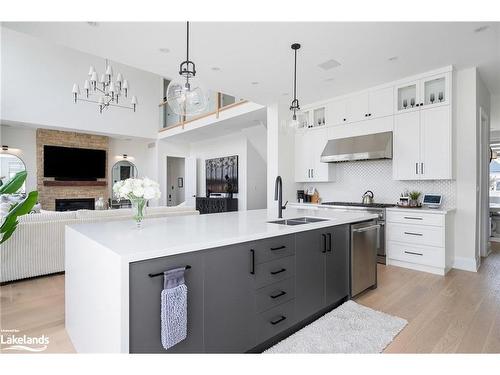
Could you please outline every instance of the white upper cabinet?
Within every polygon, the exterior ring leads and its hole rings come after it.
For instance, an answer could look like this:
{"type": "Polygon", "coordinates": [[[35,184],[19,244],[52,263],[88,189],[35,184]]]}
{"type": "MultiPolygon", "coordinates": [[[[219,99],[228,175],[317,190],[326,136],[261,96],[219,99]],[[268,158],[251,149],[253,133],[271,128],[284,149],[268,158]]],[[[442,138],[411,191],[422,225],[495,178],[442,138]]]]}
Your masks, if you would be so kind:
{"type": "Polygon", "coordinates": [[[386,88],[375,90],[369,92],[369,106],[368,117],[369,119],[382,117],[389,116],[394,114],[393,105],[393,86],[386,88]]]}
{"type": "Polygon", "coordinates": [[[393,139],[393,177],[397,180],[435,180],[452,178],[452,160],[451,139],[452,135],[451,122],[451,106],[438,106],[427,108],[420,109],[395,115],[393,139]]]}
{"type": "Polygon", "coordinates": [[[451,106],[438,106],[434,107],[426,108],[420,111],[420,179],[452,179],[452,162],[451,157],[452,153],[451,146],[452,133],[451,124],[451,106]]]}
{"type": "Polygon", "coordinates": [[[328,140],[326,128],[319,128],[295,133],[295,182],[326,182],[334,180],[334,174],[333,165],[326,163],[320,161],[321,154],[328,140]]]}
{"type": "Polygon", "coordinates": [[[338,125],[342,124],[347,123],[347,107],[348,99],[342,99],[329,102],[326,107],[326,121],[327,125],[338,125]]]}
{"type": "Polygon", "coordinates": [[[347,122],[356,122],[366,120],[369,112],[369,93],[363,93],[348,97],[347,103],[347,122]]]}
{"type": "Polygon", "coordinates": [[[395,86],[394,93],[395,97],[394,108],[395,113],[399,113],[417,110],[424,108],[436,107],[450,104],[451,100],[451,71],[446,73],[435,75],[411,82],[409,82],[395,86]]]}

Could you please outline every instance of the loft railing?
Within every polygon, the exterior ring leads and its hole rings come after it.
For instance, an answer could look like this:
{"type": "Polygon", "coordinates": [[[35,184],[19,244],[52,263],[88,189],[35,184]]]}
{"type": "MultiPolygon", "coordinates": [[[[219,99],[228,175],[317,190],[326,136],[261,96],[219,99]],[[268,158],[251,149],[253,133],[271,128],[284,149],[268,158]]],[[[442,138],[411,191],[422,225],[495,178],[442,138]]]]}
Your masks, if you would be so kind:
{"type": "Polygon", "coordinates": [[[205,112],[192,116],[181,116],[172,112],[166,101],[159,104],[160,109],[160,121],[161,125],[160,132],[179,127],[183,127],[187,124],[200,119],[215,115],[217,119],[220,112],[248,102],[247,100],[246,100],[222,93],[216,92],[209,92],[208,97],[208,104],[205,112]]]}

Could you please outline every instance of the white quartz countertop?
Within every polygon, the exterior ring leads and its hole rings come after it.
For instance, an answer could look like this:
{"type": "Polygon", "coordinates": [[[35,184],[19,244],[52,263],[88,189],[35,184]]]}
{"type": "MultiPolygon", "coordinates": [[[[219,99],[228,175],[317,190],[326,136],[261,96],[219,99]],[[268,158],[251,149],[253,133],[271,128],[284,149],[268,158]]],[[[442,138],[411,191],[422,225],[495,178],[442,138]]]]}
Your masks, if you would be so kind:
{"type": "MultiPolygon", "coordinates": [[[[453,208],[443,208],[435,209],[423,207],[419,208],[405,208],[394,206],[396,207],[390,207],[386,208],[386,211],[393,211],[398,212],[396,211],[413,212],[420,212],[440,214],[445,214],[456,210],[453,208]]],[[[290,203],[287,205],[294,207],[298,207],[314,209],[319,209],[317,208],[325,209],[342,210],[344,211],[349,208],[353,209],[362,208],[361,206],[357,206],[346,208],[343,206],[336,206],[319,204],[307,203],[297,203],[290,203]]],[[[492,207],[490,204],[490,208],[492,207]]]]}
{"type": "Polygon", "coordinates": [[[76,231],[110,250],[124,260],[130,262],[184,253],[289,234],[332,226],[363,221],[377,218],[377,214],[370,214],[366,212],[308,209],[289,207],[283,211],[283,218],[294,218],[303,216],[324,218],[328,221],[291,226],[268,223],[269,220],[277,220],[277,210],[253,210],[204,215],[176,216],[144,220],[143,229],[137,229],[133,220],[115,221],[70,225],[68,229],[76,231]]]}

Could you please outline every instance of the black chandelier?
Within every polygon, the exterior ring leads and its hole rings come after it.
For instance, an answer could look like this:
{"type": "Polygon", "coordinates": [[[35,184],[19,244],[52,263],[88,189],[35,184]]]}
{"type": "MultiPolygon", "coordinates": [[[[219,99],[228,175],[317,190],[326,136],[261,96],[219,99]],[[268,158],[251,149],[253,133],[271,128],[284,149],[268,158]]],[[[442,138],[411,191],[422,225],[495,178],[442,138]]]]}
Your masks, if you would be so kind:
{"type": "Polygon", "coordinates": [[[290,109],[293,113],[292,120],[295,121],[297,120],[297,112],[300,111],[299,101],[298,101],[296,93],[296,82],[297,82],[296,78],[297,72],[297,50],[301,48],[301,46],[299,43],[295,43],[291,45],[291,49],[294,50],[294,97],[291,103],[290,109]]]}

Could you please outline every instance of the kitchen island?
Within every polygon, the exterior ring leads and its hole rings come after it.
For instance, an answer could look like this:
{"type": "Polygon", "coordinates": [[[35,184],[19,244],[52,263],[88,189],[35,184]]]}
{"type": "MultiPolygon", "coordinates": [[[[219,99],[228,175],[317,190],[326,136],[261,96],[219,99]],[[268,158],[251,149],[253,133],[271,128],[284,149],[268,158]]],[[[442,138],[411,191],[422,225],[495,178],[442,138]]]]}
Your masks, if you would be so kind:
{"type": "Polygon", "coordinates": [[[136,229],[134,221],[122,221],[66,226],[66,279],[65,284],[66,328],[77,352],[236,352],[257,351],[288,335],[298,327],[332,308],[349,297],[349,258],[350,224],[375,219],[376,215],[360,212],[345,212],[289,208],[283,211],[285,219],[304,217],[327,219],[296,225],[283,225],[269,222],[277,219],[275,211],[257,210],[195,216],[170,217],[146,220],[142,229],[136,229]],[[167,351],[162,348],[160,338],[160,296],[164,277],[149,277],[166,270],[187,265],[192,267],[186,271],[186,284],[188,288],[188,338],[167,351]]]}

